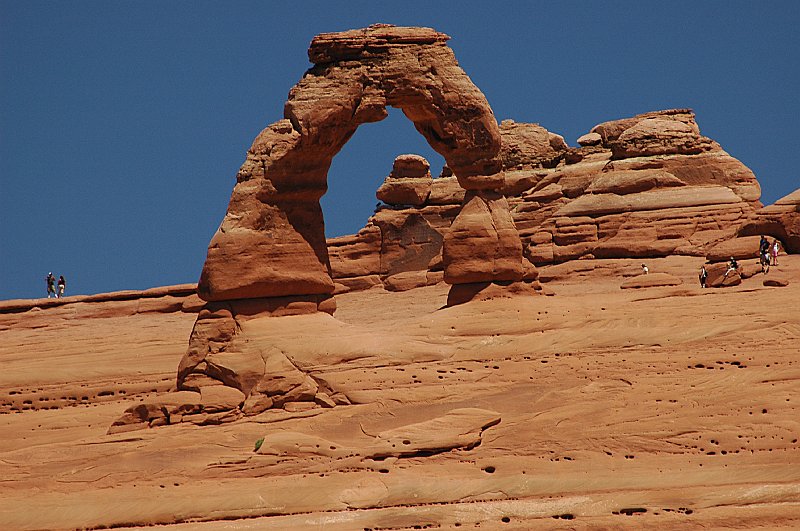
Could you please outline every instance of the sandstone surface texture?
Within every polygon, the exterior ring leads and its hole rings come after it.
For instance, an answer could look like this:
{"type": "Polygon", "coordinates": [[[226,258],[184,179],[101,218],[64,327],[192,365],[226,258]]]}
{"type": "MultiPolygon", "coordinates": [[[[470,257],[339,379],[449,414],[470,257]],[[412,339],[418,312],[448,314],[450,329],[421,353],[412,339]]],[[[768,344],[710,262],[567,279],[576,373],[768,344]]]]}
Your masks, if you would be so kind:
{"type": "MultiPolygon", "coordinates": [[[[800,525],[800,414],[798,401],[800,316],[795,309],[800,292],[800,258],[790,254],[766,275],[759,273],[725,289],[700,289],[696,274],[706,258],[679,256],[646,260],[651,272],[671,275],[683,281],[680,285],[620,290],[621,279],[641,277],[639,259],[577,260],[538,268],[555,297],[494,297],[446,308],[449,287],[442,283],[393,293],[377,288],[338,294],[336,318],[324,312],[237,319],[264,363],[281,368],[285,394],[258,394],[259,400],[283,404],[254,415],[242,412],[253,404],[231,386],[191,383],[178,391],[175,376],[197,313],[181,311],[169,298],[191,299],[186,295],[95,300],[47,306],[44,301],[14,302],[14,311],[0,312],[0,499],[0,521],[4,530],[88,528],[238,530],[478,529],[711,529],[744,528],[795,529],[800,525]],[[152,419],[152,428],[109,433],[109,426],[127,409],[152,419]],[[315,401],[286,402],[291,393],[310,393],[315,385],[315,401]],[[763,279],[788,279],[784,287],[763,286],[763,279]],[[158,311],[139,311],[160,299],[158,311]]],[[[227,378],[221,353],[206,353],[205,362],[227,378]]],[[[223,307],[205,319],[231,323],[223,307]]],[[[249,385],[251,371],[240,372],[241,386],[249,385]]]]}

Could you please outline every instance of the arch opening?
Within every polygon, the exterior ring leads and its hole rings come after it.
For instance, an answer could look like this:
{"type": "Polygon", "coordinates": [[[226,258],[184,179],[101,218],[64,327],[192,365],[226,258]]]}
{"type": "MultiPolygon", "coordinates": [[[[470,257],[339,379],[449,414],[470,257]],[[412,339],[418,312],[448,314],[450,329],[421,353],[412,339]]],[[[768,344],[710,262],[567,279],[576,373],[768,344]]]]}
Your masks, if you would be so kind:
{"type": "Polygon", "coordinates": [[[326,239],[355,234],[364,227],[368,219],[373,214],[377,201],[376,192],[392,169],[393,160],[400,154],[416,154],[422,156],[430,163],[431,173],[436,178],[445,164],[444,158],[433,149],[398,108],[387,108],[388,114],[386,119],[376,123],[362,124],[339,152],[334,157],[327,176],[327,191],[320,200],[324,218],[326,239]]]}

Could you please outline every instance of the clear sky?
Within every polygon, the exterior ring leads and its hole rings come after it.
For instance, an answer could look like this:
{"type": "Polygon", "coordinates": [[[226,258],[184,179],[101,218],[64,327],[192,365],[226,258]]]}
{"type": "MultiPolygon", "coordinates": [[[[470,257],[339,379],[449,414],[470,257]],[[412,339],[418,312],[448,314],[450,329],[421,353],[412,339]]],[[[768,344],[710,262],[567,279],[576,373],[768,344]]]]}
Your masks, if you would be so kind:
{"type": "MultiPolygon", "coordinates": [[[[800,187],[797,169],[800,66],[800,1],[528,1],[274,2],[136,1],[0,1],[0,299],[42,297],[48,270],[67,277],[69,294],[105,292],[197,281],[209,240],[222,219],[237,172],[254,137],[267,125],[281,118],[286,95],[308,67],[307,48],[314,34],[363,27],[376,22],[433,27],[448,34],[460,64],[486,95],[497,118],[537,123],[564,136],[569,144],[599,122],[665,108],[694,108],[701,131],[753,170],[762,186],[765,205],[800,187]]],[[[381,123],[364,125],[333,161],[323,205],[328,236],[354,233],[365,224],[376,202],[374,194],[398,154],[412,152],[428,156],[437,175],[442,162],[398,110],[381,123]]]]}

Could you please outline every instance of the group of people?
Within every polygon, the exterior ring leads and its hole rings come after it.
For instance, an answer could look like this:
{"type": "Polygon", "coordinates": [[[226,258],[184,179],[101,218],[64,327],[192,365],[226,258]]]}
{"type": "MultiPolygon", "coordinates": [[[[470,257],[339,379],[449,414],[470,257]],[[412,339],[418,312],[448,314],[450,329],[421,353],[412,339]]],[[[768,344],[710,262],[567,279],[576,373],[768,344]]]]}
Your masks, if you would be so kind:
{"type": "MultiPolygon", "coordinates": [[[[780,242],[776,237],[771,244],[763,234],[760,239],[759,250],[759,261],[761,265],[763,273],[768,273],[770,265],[774,266],[778,265],[777,259],[780,249],[780,242]]],[[[728,266],[723,278],[727,278],[728,275],[739,270],[739,265],[735,258],[731,255],[728,266]]],[[[705,288],[708,275],[705,266],[701,266],[699,277],[701,287],[705,288]]]]}
{"type": "Polygon", "coordinates": [[[52,273],[53,272],[49,272],[46,278],[47,292],[47,298],[51,298],[51,296],[55,296],[55,298],[61,298],[64,294],[66,286],[65,276],[61,275],[56,284],[56,280],[52,273]]]}

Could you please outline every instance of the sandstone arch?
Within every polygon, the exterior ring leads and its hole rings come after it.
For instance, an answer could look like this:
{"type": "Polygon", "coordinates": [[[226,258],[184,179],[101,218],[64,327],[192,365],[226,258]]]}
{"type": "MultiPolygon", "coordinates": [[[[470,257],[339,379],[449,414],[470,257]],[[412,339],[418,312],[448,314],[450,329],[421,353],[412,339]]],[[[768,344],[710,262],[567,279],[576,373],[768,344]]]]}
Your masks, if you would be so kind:
{"type": "Polygon", "coordinates": [[[467,192],[464,217],[457,219],[445,243],[446,280],[452,284],[520,280],[523,274],[521,244],[503,196],[496,192],[503,184],[499,128],[486,98],[461,69],[446,42],[450,37],[428,28],[412,28],[377,25],[364,29],[318,35],[311,43],[308,56],[314,65],[291,91],[284,109],[285,118],[267,127],[256,138],[239,173],[224,220],[211,241],[198,288],[200,296],[207,301],[284,297],[310,297],[318,302],[331,295],[333,287],[319,199],[327,190],[327,172],[334,157],[362,123],[379,121],[387,116],[386,106],[399,107],[431,145],[443,157],[467,192]],[[480,242],[482,251],[477,257],[472,251],[473,242],[480,242]]]}

